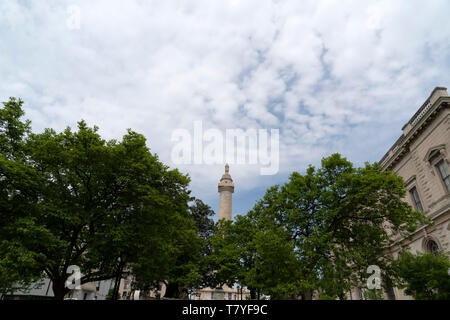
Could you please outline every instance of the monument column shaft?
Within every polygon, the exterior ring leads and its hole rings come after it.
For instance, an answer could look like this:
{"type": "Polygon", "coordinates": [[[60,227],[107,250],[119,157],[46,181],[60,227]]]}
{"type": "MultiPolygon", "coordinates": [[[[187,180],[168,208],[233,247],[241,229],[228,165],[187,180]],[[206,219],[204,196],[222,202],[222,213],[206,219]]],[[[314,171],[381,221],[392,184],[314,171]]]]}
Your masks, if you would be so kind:
{"type": "Polygon", "coordinates": [[[221,220],[219,219],[231,220],[232,218],[232,192],[229,190],[221,190],[223,191],[218,191],[220,192],[219,209],[219,214],[218,219],[221,220]]]}
{"type": "Polygon", "coordinates": [[[229,167],[227,163],[225,167],[225,172],[220,181],[218,185],[218,191],[220,194],[218,219],[232,220],[232,194],[234,191],[234,184],[232,179],[229,173],[229,167]]]}

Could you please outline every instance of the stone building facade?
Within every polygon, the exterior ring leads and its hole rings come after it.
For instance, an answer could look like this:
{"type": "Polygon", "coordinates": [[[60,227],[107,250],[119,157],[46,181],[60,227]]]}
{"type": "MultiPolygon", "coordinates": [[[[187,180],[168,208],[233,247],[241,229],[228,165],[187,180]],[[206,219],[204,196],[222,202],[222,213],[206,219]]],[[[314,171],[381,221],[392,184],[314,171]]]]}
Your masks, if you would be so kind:
{"type": "MultiPolygon", "coordinates": [[[[414,232],[412,240],[405,243],[405,239],[397,239],[398,243],[407,244],[410,251],[414,253],[419,252],[426,252],[433,253],[439,251],[450,252],[450,131],[450,98],[445,87],[436,87],[428,98],[415,114],[402,128],[403,133],[381,160],[380,164],[384,170],[391,170],[398,173],[406,182],[407,194],[405,200],[416,210],[423,212],[432,219],[433,225],[420,227],[414,232]]],[[[384,296],[389,299],[413,299],[405,295],[403,291],[398,288],[394,288],[384,296]]],[[[400,245],[395,245],[390,249],[396,259],[400,251],[400,245]]]]}
{"type": "Polygon", "coordinates": [[[221,288],[205,288],[197,291],[193,299],[196,300],[246,300],[250,298],[250,294],[248,290],[244,288],[232,288],[225,286],[221,288]]]}

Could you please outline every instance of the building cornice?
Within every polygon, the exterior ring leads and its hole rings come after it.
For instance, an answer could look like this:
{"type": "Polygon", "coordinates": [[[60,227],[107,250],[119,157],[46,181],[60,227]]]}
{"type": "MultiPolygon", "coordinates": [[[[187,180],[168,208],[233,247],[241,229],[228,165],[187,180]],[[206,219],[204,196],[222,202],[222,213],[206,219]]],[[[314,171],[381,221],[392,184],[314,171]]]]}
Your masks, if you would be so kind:
{"type": "MultiPolygon", "coordinates": [[[[441,96],[432,104],[429,102],[430,98],[426,101],[411,119],[403,127],[403,131],[409,124],[410,128],[408,132],[399,137],[399,138],[379,162],[383,169],[384,170],[391,170],[395,164],[399,162],[403,157],[403,156],[409,152],[409,144],[422,132],[423,132],[442,109],[446,109],[450,107],[450,97],[446,96],[441,96]]],[[[436,87],[433,93],[438,90],[446,89],[441,87],[436,87]]]]}

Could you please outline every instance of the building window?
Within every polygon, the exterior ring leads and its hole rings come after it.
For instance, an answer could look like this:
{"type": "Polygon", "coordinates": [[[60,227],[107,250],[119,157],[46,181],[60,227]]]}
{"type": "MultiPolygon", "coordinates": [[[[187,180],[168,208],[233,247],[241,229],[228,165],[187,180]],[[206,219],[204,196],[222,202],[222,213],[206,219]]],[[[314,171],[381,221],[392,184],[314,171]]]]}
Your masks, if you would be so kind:
{"type": "Polygon", "coordinates": [[[443,158],[442,160],[438,162],[436,166],[446,187],[447,191],[449,191],[450,193],[450,176],[447,164],[443,158]]]}
{"type": "Polygon", "coordinates": [[[430,240],[427,241],[426,246],[426,251],[429,253],[433,254],[437,254],[439,251],[439,247],[438,245],[435,241],[430,239],[430,240]]]}
{"type": "Polygon", "coordinates": [[[416,187],[413,187],[410,191],[410,193],[414,202],[416,210],[422,213],[423,213],[423,209],[419,196],[418,192],[416,187]]]}
{"type": "Polygon", "coordinates": [[[228,293],[228,300],[232,300],[232,293],[228,293]]]}
{"type": "Polygon", "coordinates": [[[211,300],[214,300],[214,292],[211,292],[211,300]]]}

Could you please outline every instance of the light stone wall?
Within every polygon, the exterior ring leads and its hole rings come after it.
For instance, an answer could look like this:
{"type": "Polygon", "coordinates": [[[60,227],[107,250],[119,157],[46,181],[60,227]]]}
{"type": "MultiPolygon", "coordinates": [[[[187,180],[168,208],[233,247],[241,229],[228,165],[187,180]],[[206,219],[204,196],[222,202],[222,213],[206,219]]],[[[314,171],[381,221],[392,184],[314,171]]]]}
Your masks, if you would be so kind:
{"type": "Polygon", "coordinates": [[[249,299],[250,295],[249,291],[245,288],[241,290],[237,288],[231,288],[225,285],[219,289],[209,288],[205,288],[197,290],[194,295],[194,300],[245,300],[249,299]]]}
{"type": "Polygon", "coordinates": [[[219,210],[218,217],[219,221],[221,219],[231,220],[232,218],[232,191],[230,190],[225,189],[220,191],[219,210]]]}
{"type": "Polygon", "coordinates": [[[227,163],[225,166],[225,172],[222,176],[218,185],[218,192],[220,193],[218,219],[221,220],[221,219],[230,220],[232,219],[232,194],[234,191],[234,184],[232,179],[229,173],[229,166],[227,163]]]}
{"type": "MultiPolygon", "coordinates": [[[[415,209],[414,201],[409,191],[413,186],[417,189],[424,212],[428,216],[433,220],[434,225],[421,227],[414,233],[413,239],[407,244],[410,252],[426,252],[425,242],[430,238],[437,243],[441,252],[450,252],[450,193],[446,188],[436,167],[427,160],[431,150],[440,149],[441,153],[440,157],[445,160],[450,169],[450,112],[447,99],[434,118],[426,124],[412,126],[409,122],[404,128],[404,136],[416,129],[418,134],[409,145],[407,151],[402,157],[400,161],[393,166],[391,170],[398,173],[406,182],[407,193],[404,199],[415,209]]],[[[443,103],[442,99],[438,102],[438,99],[447,97],[447,92],[442,88],[436,88],[428,100],[431,107],[436,103],[443,103]]],[[[396,299],[413,299],[405,294],[401,289],[394,288],[396,299]]],[[[396,259],[401,248],[397,246],[392,248],[393,255],[396,259]]],[[[393,156],[395,152],[389,151],[389,157],[393,156]]],[[[424,117],[430,116],[425,112],[424,117]]]]}
{"type": "MultiPolygon", "coordinates": [[[[445,188],[436,169],[430,165],[425,158],[429,150],[440,145],[445,145],[446,158],[449,159],[450,141],[450,110],[447,109],[441,112],[437,118],[433,122],[410,147],[410,151],[399,164],[392,169],[404,178],[405,182],[411,181],[408,187],[416,186],[425,212],[429,213],[438,206],[438,202],[448,193],[445,188]],[[409,181],[415,177],[415,180],[409,181]]],[[[407,194],[405,199],[410,205],[414,206],[411,196],[407,194]]]]}

